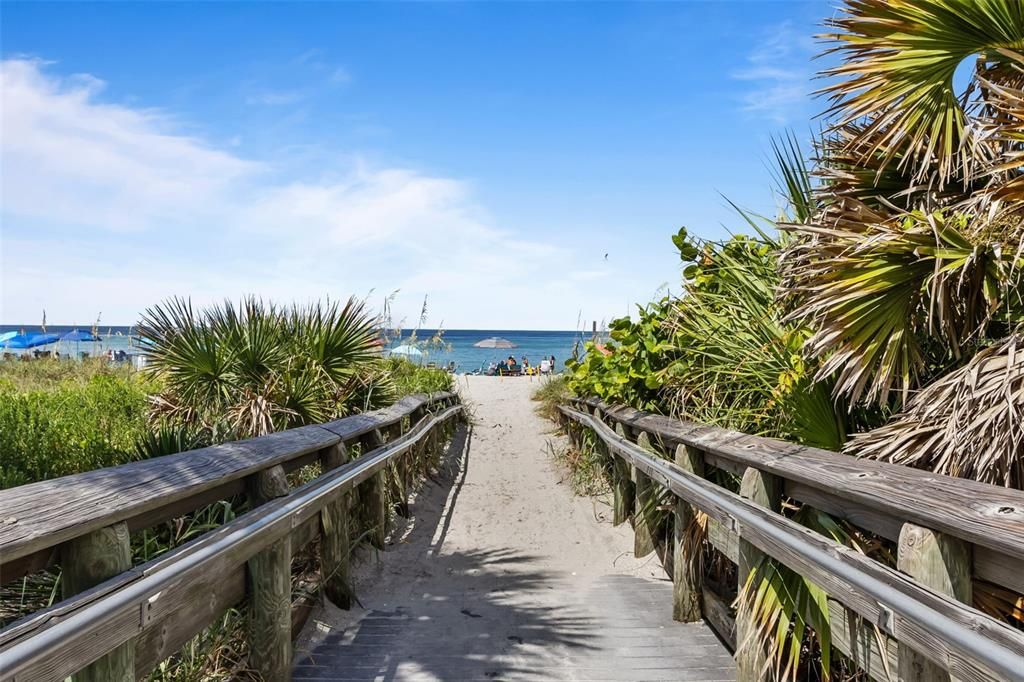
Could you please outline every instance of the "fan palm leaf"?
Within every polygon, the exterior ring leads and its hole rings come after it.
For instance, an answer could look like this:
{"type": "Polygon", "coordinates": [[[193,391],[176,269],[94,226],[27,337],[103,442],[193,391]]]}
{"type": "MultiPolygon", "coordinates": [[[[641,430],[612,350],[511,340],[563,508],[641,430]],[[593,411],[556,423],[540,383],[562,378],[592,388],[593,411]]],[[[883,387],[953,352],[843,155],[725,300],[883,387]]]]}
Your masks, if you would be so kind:
{"type": "Polygon", "coordinates": [[[361,381],[374,374],[380,361],[374,319],[361,303],[351,299],[343,306],[330,302],[282,308],[250,296],[237,305],[227,301],[196,314],[188,300],[174,299],[146,311],[139,329],[145,341],[150,370],[163,376],[166,390],[154,399],[159,412],[176,422],[203,427],[212,440],[260,435],[297,425],[326,421],[361,407],[356,394],[361,381]]]}
{"type": "MultiPolygon", "coordinates": [[[[864,132],[875,139],[867,153],[882,150],[888,161],[897,158],[918,179],[926,178],[934,166],[941,180],[967,173],[975,163],[971,153],[988,154],[987,148],[967,143],[969,96],[955,93],[954,76],[962,61],[977,54],[978,71],[996,72],[995,66],[1017,63],[1017,51],[1024,47],[1024,5],[1014,0],[846,0],[842,14],[826,23],[836,31],[823,36],[839,44],[829,50],[844,58],[844,62],[824,72],[838,81],[821,90],[833,101],[828,114],[836,114],[839,126],[862,120],[864,132]]],[[[972,86],[977,86],[977,73],[973,75],[972,86]]]]}
{"type": "Polygon", "coordinates": [[[964,217],[915,213],[894,224],[852,224],[845,228],[791,224],[780,227],[797,235],[782,255],[782,294],[798,300],[786,319],[808,323],[814,331],[804,349],[809,356],[822,361],[817,375],[822,380],[836,376],[836,392],[849,398],[851,405],[863,399],[884,404],[895,387],[904,404],[926,370],[928,358],[923,344],[931,338],[955,358],[959,358],[965,344],[979,336],[1005,294],[1009,262],[999,244],[974,244],[964,236],[964,217]]]}

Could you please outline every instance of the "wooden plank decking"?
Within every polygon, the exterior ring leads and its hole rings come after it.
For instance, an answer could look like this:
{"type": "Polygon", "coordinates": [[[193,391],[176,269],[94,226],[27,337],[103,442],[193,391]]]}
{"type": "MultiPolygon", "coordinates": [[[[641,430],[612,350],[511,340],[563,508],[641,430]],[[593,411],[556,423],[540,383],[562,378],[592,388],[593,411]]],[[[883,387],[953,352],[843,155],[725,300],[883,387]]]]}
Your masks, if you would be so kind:
{"type": "MultiPolygon", "coordinates": [[[[705,623],[681,624],[671,620],[671,584],[634,576],[603,576],[586,584],[539,578],[530,589],[519,584],[527,574],[517,570],[501,576],[503,561],[499,558],[490,565],[498,571],[488,576],[474,591],[456,595],[428,593],[385,602],[386,595],[367,595],[366,606],[352,621],[297,656],[294,681],[479,680],[723,681],[736,679],[731,656],[705,623]],[[516,583],[514,594],[505,592],[505,583],[516,583]]],[[[443,566],[468,558],[439,559],[443,566]]]]}
{"type": "Polygon", "coordinates": [[[524,379],[509,379],[495,392],[495,381],[463,388],[476,417],[469,448],[463,431],[453,441],[451,464],[440,481],[430,483],[412,503],[413,521],[397,530],[379,562],[370,556],[357,573],[357,604],[348,612],[327,604],[310,619],[296,646],[294,682],[319,681],[531,680],[720,681],[736,679],[731,654],[705,623],[682,624],[672,621],[672,586],[654,556],[638,560],[632,556],[632,533],[627,526],[612,528],[610,507],[573,496],[552,465],[546,447],[551,428],[534,415],[527,396],[535,385],[524,379]]]}

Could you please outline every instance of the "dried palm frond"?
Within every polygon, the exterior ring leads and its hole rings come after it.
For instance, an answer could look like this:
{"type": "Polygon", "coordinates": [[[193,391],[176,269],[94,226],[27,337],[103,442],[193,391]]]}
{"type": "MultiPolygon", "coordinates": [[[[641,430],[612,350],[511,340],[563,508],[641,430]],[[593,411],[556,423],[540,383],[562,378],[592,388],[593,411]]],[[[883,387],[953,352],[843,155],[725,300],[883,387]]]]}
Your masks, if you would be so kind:
{"type": "Polygon", "coordinates": [[[1024,333],[1019,332],[979,352],[963,367],[939,378],[913,397],[905,411],[895,416],[888,424],[853,438],[844,449],[848,454],[926,469],[947,475],[972,479],[1013,488],[1024,488],[1024,333]]]}
{"type": "Polygon", "coordinates": [[[872,222],[880,223],[915,210],[929,212],[946,207],[959,207],[985,187],[985,180],[972,179],[942,186],[935,170],[923,178],[915,178],[909,169],[898,163],[890,163],[891,154],[886,146],[879,141],[880,133],[868,131],[862,123],[850,123],[830,130],[818,141],[815,175],[822,180],[817,199],[824,210],[817,219],[819,223],[829,225],[872,222]]]}
{"type": "Polygon", "coordinates": [[[979,117],[977,138],[985,143],[997,148],[999,152],[998,159],[987,172],[990,190],[980,195],[987,200],[1003,203],[992,207],[990,211],[996,220],[1005,212],[1020,214],[1021,208],[1020,203],[1024,201],[1024,70],[1018,67],[1015,72],[1016,79],[1004,78],[1002,83],[983,76],[979,78],[980,85],[986,95],[987,110],[983,116],[979,117]]]}
{"type": "Polygon", "coordinates": [[[916,213],[890,224],[851,224],[845,228],[808,225],[779,225],[784,230],[797,235],[782,252],[780,296],[796,298],[786,320],[807,322],[813,331],[804,348],[810,357],[822,360],[817,376],[820,381],[836,376],[835,393],[849,397],[851,406],[859,401],[887,403],[890,391],[897,389],[904,404],[924,371],[927,359],[923,344],[927,338],[937,341],[956,359],[964,345],[981,332],[1000,301],[1009,266],[999,245],[971,243],[964,235],[964,217],[916,213]]]}
{"type": "Polygon", "coordinates": [[[1004,620],[1020,627],[1024,624],[1024,596],[1013,591],[993,583],[975,579],[972,591],[973,603],[976,608],[996,618],[1004,620]]]}

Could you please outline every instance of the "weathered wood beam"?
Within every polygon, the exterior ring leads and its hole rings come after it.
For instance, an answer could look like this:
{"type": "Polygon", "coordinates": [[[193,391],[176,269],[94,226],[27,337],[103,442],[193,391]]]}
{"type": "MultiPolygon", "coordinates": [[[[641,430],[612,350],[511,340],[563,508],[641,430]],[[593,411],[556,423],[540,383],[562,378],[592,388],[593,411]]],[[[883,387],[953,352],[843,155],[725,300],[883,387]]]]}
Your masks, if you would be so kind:
{"type": "MultiPolygon", "coordinates": [[[[123,521],[74,539],[61,547],[61,581],[63,598],[68,599],[93,587],[131,568],[130,534],[127,526],[123,521]]],[[[75,682],[135,682],[135,640],[129,640],[96,660],[71,677],[75,682]]]]}
{"type": "MultiPolygon", "coordinates": [[[[677,496],[673,517],[673,620],[684,622],[696,622],[702,618],[701,598],[703,593],[700,556],[701,550],[700,543],[688,543],[687,537],[696,521],[697,509],[688,502],[677,496]]],[[[699,451],[684,445],[677,445],[674,458],[675,463],[684,470],[697,476],[703,477],[703,457],[699,451]]]]}
{"type": "MultiPolygon", "coordinates": [[[[291,677],[292,648],[291,627],[291,535],[287,535],[248,559],[249,632],[249,664],[263,679],[287,682],[291,677]]],[[[288,495],[289,489],[286,474],[279,465],[255,475],[251,482],[250,496],[254,506],[288,495]]]]}
{"type": "MultiPolygon", "coordinates": [[[[328,503],[320,511],[321,533],[321,571],[325,596],[339,608],[347,609],[351,608],[352,596],[350,577],[350,546],[349,523],[351,496],[348,491],[341,491],[335,500],[328,503]]],[[[325,473],[346,464],[349,460],[348,448],[344,444],[340,443],[325,450],[322,454],[322,469],[325,473]]]]}
{"type": "MultiPolygon", "coordinates": [[[[627,520],[634,505],[634,487],[630,476],[629,465],[623,458],[615,457],[613,465],[613,525],[620,525],[627,520]]],[[[616,431],[621,437],[626,438],[626,434],[623,426],[619,423],[616,427],[616,431]]]]}
{"type": "MultiPolygon", "coordinates": [[[[754,682],[764,679],[769,664],[767,655],[756,633],[757,628],[751,608],[751,600],[741,598],[736,618],[737,638],[736,662],[738,682],[754,682]]],[[[740,492],[741,496],[776,513],[781,510],[782,483],[780,479],[754,468],[747,468],[742,478],[740,492]]],[[[742,595],[753,572],[771,559],[765,553],[744,539],[741,531],[738,558],[738,591],[742,595]]]]}
{"type": "MultiPolygon", "coordinates": [[[[387,467],[384,467],[362,485],[360,492],[360,499],[366,506],[367,518],[369,525],[367,531],[370,544],[378,550],[384,550],[388,533],[389,513],[387,506],[387,467]]],[[[385,436],[380,430],[376,430],[363,437],[364,453],[369,452],[385,444],[385,436]]]]}
{"type": "MultiPolygon", "coordinates": [[[[655,530],[650,523],[655,510],[656,500],[656,489],[652,481],[642,471],[635,471],[635,505],[633,525],[634,529],[634,555],[639,558],[649,555],[655,551],[655,530]]],[[[638,445],[653,454],[658,455],[656,448],[652,445],[649,435],[645,433],[641,433],[637,440],[638,445]]]]}
{"type": "Polygon", "coordinates": [[[373,430],[399,421],[411,411],[450,400],[451,394],[408,396],[390,407],[317,425],[304,426],[256,438],[219,445],[0,490],[0,580],[5,583],[50,565],[58,558],[55,549],[64,542],[125,520],[130,530],[147,528],[244,491],[244,480],[259,471],[282,463],[287,471],[295,461],[315,461],[318,452],[340,441],[353,441],[373,430]],[[57,496],[63,501],[59,506],[51,503],[57,496]]]}
{"type": "MultiPolygon", "coordinates": [[[[939,593],[947,595],[968,604],[972,601],[971,560],[969,546],[957,539],[911,524],[905,524],[900,534],[896,568],[939,593]]],[[[949,673],[901,642],[898,646],[899,678],[901,682],[948,682],[952,679],[949,673]]],[[[1020,672],[1024,675],[1024,659],[1020,672]]]]}

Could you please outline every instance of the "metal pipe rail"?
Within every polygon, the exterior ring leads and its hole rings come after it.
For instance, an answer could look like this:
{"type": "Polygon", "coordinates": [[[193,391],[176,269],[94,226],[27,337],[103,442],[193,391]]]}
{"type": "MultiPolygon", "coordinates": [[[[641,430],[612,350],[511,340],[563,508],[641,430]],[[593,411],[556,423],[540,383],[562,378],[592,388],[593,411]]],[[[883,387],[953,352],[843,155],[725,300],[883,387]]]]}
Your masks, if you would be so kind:
{"type": "Polygon", "coordinates": [[[858,614],[962,680],[987,680],[1024,681],[1024,634],[960,602],[937,593],[902,574],[736,494],[695,475],[623,438],[604,422],[586,413],[561,405],[561,414],[591,429],[612,452],[678,496],[737,532],[740,538],[809,579],[858,614]]]}
{"type": "Polygon", "coordinates": [[[295,531],[343,493],[371,478],[397,457],[408,452],[432,434],[432,429],[463,413],[463,405],[455,405],[421,420],[409,433],[311,481],[288,494],[268,502],[192,542],[97,586],[75,609],[61,611],[57,620],[44,621],[0,648],[0,678],[5,682],[61,680],[140,634],[148,626],[184,608],[203,609],[194,600],[206,595],[197,594],[196,585],[204,584],[203,577],[223,575],[242,566],[247,561],[295,531]]]}

